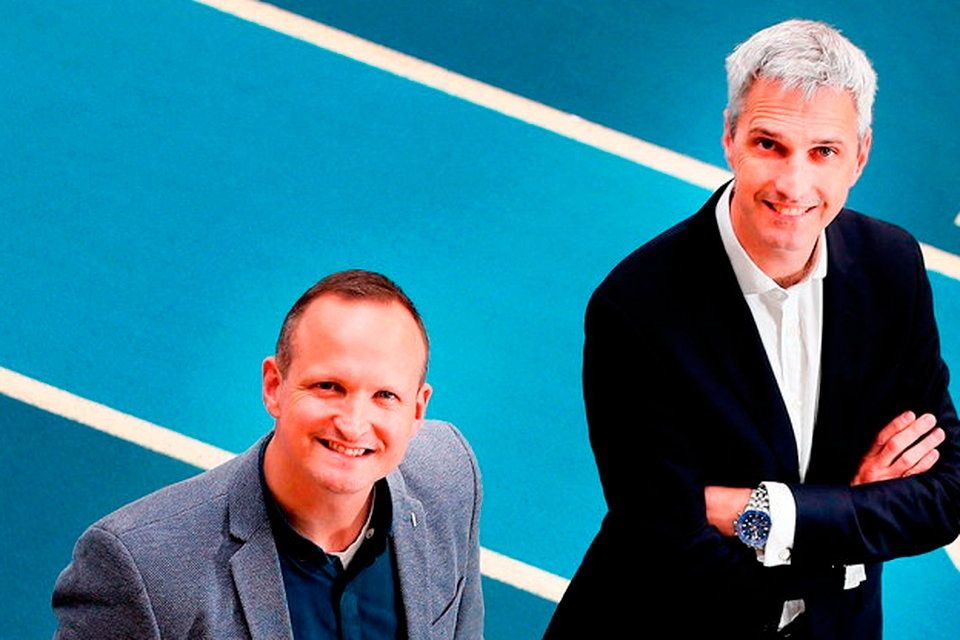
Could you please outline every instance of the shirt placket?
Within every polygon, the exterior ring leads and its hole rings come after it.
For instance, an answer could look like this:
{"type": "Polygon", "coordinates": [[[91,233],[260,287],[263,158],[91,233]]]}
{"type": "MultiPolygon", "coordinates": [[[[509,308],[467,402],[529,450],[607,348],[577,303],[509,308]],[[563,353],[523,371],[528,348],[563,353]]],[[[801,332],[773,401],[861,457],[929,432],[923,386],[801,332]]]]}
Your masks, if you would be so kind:
{"type": "Polygon", "coordinates": [[[803,362],[803,344],[800,329],[798,296],[787,292],[782,292],[780,331],[781,375],[784,382],[784,399],[794,433],[802,482],[804,467],[803,434],[803,397],[802,390],[803,362]]]}

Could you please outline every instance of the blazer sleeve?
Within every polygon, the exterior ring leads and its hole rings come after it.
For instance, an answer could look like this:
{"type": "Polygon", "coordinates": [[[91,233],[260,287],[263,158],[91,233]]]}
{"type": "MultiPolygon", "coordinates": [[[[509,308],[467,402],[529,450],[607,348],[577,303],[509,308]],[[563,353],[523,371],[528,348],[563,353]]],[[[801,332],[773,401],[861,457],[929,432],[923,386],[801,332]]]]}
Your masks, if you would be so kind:
{"type": "MultiPolygon", "coordinates": [[[[896,394],[903,404],[897,411],[913,410],[917,415],[927,412],[933,413],[947,437],[938,449],[941,457],[930,471],[916,476],[849,487],[839,486],[791,485],[797,504],[797,525],[793,558],[796,563],[815,562],[849,563],[879,561],[927,552],[950,542],[960,534],[960,422],[948,391],[949,373],[941,355],[930,284],[919,247],[914,240],[909,260],[915,265],[913,295],[902,300],[912,312],[903,347],[893,361],[880,364],[895,372],[896,394]]],[[[844,428],[848,425],[821,425],[816,428],[844,428]]],[[[884,426],[875,425],[876,433],[884,426]]],[[[878,351],[886,345],[877,345],[878,351]]]]}
{"type": "Polygon", "coordinates": [[[112,638],[160,638],[159,630],[143,580],[129,552],[120,539],[106,529],[93,524],[81,537],[75,547],[72,560],[58,578],[52,598],[53,609],[60,622],[54,639],[60,640],[97,638],[108,640],[112,638]]]}
{"type": "Polygon", "coordinates": [[[604,523],[608,543],[596,549],[613,568],[635,561],[639,564],[633,570],[670,581],[670,589],[687,594],[691,600],[709,602],[720,586],[749,602],[769,604],[772,610],[829,577],[815,572],[805,574],[793,567],[764,568],[753,552],[737,540],[723,536],[707,522],[704,494],[708,466],[698,434],[706,427],[702,412],[693,409],[698,392],[677,381],[686,380],[696,353],[686,362],[678,362],[677,351],[662,348],[667,339],[657,328],[670,319],[656,318],[656,301],[652,301],[649,321],[627,313],[600,292],[593,295],[586,311],[583,383],[589,434],[609,511],[604,523]],[[627,551],[638,548],[647,550],[641,554],[627,551]]]}

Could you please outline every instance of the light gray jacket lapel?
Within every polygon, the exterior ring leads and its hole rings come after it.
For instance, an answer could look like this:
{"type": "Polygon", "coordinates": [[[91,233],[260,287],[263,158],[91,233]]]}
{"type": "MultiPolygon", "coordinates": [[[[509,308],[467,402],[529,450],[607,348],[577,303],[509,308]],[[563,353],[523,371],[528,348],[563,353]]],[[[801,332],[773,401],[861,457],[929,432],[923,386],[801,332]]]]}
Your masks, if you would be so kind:
{"type": "Polygon", "coordinates": [[[421,502],[409,496],[401,473],[397,469],[386,478],[391,494],[393,510],[392,519],[392,533],[408,634],[409,640],[427,640],[432,637],[430,630],[433,619],[430,592],[431,554],[427,553],[427,546],[420,538],[421,530],[426,526],[425,513],[421,502]]]}
{"type": "MultiPolygon", "coordinates": [[[[292,640],[292,631],[277,551],[265,506],[260,481],[258,444],[242,455],[228,494],[230,536],[241,545],[230,561],[231,572],[238,592],[241,606],[253,640],[292,640]]],[[[427,519],[439,515],[426,513],[423,503],[412,495],[403,474],[402,466],[387,477],[392,507],[392,541],[396,559],[409,640],[433,640],[439,635],[450,637],[435,626],[459,593],[452,590],[458,583],[456,562],[449,550],[451,544],[447,528],[440,522],[429,523],[427,519]]]]}
{"type": "Polygon", "coordinates": [[[242,545],[229,561],[245,618],[253,640],[292,639],[292,631],[277,552],[262,493],[259,474],[259,458],[260,446],[254,446],[243,455],[229,492],[229,524],[231,536],[242,545]]]}

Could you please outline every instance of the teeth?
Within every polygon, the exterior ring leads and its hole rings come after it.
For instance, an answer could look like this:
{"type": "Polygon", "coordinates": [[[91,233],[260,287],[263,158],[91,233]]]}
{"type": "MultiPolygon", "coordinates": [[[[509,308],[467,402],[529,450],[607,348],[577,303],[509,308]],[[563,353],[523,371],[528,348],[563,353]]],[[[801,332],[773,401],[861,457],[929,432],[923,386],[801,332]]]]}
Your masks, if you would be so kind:
{"type": "Polygon", "coordinates": [[[327,441],[326,444],[332,450],[338,453],[352,457],[358,457],[362,455],[367,451],[363,448],[349,448],[334,442],[327,441]]]}
{"type": "Polygon", "coordinates": [[[792,217],[800,216],[807,212],[812,207],[800,207],[796,206],[790,207],[769,203],[771,207],[780,214],[786,216],[794,216],[792,217]]]}

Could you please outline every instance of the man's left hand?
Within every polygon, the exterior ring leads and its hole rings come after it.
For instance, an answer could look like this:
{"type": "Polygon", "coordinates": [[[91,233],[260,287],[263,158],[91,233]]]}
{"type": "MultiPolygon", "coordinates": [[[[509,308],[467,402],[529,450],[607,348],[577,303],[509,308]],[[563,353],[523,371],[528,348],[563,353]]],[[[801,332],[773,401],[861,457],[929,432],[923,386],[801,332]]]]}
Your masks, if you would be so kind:
{"type": "Polygon", "coordinates": [[[916,417],[912,411],[908,411],[893,419],[877,436],[869,451],[863,459],[856,475],[851,482],[851,486],[884,480],[910,476],[927,471],[935,464],[940,456],[936,448],[945,440],[945,432],[940,428],[935,428],[936,418],[929,413],[916,417]]]}

